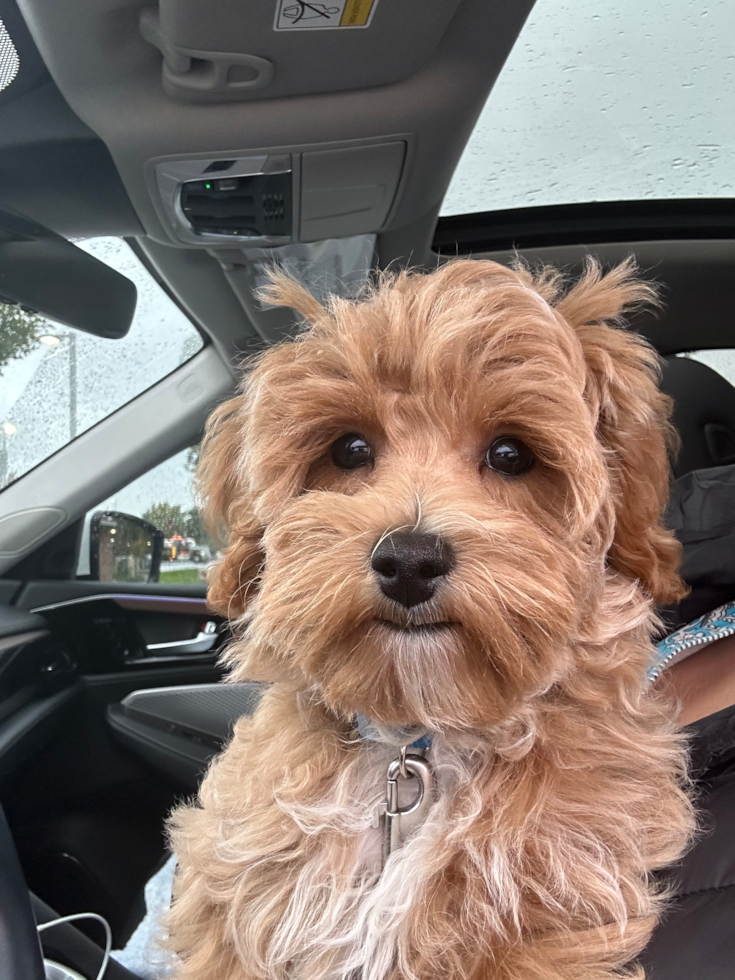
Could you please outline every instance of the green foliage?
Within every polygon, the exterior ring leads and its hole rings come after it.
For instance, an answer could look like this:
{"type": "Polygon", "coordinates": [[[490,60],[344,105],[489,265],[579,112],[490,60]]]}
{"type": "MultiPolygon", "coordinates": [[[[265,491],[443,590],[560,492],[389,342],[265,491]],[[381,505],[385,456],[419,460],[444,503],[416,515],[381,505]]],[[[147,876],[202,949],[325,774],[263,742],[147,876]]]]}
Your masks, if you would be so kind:
{"type": "Polygon", "coordinates": [[[184,536],[186,532],[186,517],[180,505],[176,505],[165,502],[160,502],[153,505],[141,516],[162,531],[165,537],[169,538],[176,534],[184,536]]]}
{"type": "Polygon", "coordinates": [[[205,543],[207,540],[207,535],[204,529],[199,512],[195,507],[185,515],[185,535],[193,538],[198,543],[205,543]]]}
{"type": "Polygon", "coordinates": [[[213,544],[203,525],[199,511],[195,508],[185,512],[180,505],[163,502],[153,505],[141,516],[161,530],[166,538],[170,538],[174,535],[193,538],[198,545],[207,545],[212,548],[213,544]]]}
{"type": "Polygon", "coordinates": [[[175,569],[165,569],[161,571],[160,578],[161,582],[182,584],[180,583],[194,583],[204,581],[200,574],[203,571],[204,565],[199,568],[175,569]]]}
{"type": "Polygon", "coordinates": [[[35,346],[46,325],[45,320],[37,315],[24,312],[18,307],[0,303],[0,375],[3,368],[13,359],[29,353],[35,346]]]}

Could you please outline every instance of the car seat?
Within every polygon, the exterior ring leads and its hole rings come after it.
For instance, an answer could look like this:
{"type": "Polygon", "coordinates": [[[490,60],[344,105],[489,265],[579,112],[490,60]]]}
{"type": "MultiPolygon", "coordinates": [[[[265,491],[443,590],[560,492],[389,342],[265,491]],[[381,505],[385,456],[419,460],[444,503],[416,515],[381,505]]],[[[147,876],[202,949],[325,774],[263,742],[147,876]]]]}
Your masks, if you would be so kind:
{"type": "Polygon", "coordinates": [[[681,439],[681,448],[673,464],[674,474],[677,478],[693,470],[735,463],[735,388],[722,375],[703,363],[687,357],[667,356],[664,361],[661,389],[674,400],[673,422],[681,439]]]}
{"type": "MultiPolygon", "coordinates": [[[[687,357],[667,356],[664,360],[661,389],[673,399],[674,406],[672,419],[681,439],[680,449],[672,464],[674,475],[677,479],[695,470],[717,467],[735,463],[735,388],[719,373],[699,361],[687,357]]],[[[685,578],[692,590],[680,603],[658,609],[668,632],[731,600],[735,594],[735,583],[690,581],[685,574],[685,578]]]]}

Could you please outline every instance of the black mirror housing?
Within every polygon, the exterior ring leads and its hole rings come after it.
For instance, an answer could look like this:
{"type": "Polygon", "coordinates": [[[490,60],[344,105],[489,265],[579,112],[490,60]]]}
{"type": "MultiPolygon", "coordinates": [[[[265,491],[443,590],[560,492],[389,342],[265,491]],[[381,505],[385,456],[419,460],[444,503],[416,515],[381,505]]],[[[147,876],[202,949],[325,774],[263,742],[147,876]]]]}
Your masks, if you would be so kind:
{"type": "Polygon", "coordinates": [[[163,533],[152,524],[141,518],[115,511],[98,511],[93,514],[90,524],[90,578],[102,582],[155,582],[159,580],[164,538],[163,533]]]}

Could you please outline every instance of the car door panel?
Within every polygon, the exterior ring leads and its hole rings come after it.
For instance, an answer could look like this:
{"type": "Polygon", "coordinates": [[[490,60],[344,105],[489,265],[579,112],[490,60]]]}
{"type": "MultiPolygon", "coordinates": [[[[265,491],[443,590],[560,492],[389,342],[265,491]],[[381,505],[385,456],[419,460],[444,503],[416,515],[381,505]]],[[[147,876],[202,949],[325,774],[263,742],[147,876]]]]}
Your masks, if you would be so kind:
{"type": "Polygon", "coordinates": [[[108,709],[139,689],[218,683],[223,673],[216,661],[228,634],[220,618],[209,615],[201,587],[135,585],[61,581],[27,583],[22,592],[31,608],[5,607],[0,612],[0,792],[30,889],[62,915],[91,908],[109,919],[117,945],[125,942],[142,914],[141,896],[144,883],[165,857],[164,819],[181,793],[195,788],[152,766],[117,738],[107,721],[108,709]],[[185,645],[199,636],[210,623],[215,641],[207,651],[185,645]]]}
{"type": "Polygon", "coordinates": [[[17,594],[14,605],[18,609],[31,610],[73,600],[79,600],[103,594],[128,594],[197,599],[204,600],[206,596],[206,585],[205,581],[193,583],[179,583],[99,582],[88,579],[31,580],[21,583],[14,583],[17,594]]]}
{"type": "Polygon", "coordinates": [[[140,756],[145,761],[190,792],[195,790],[208,764],[230,737],[235,723],[240,717],[252,715],[260,701],[265,685],[256,681],[251,683],[182,685],[133,691],[120,702],[109,704],[107,711],[107,721],[116,737],[140,756]]]}

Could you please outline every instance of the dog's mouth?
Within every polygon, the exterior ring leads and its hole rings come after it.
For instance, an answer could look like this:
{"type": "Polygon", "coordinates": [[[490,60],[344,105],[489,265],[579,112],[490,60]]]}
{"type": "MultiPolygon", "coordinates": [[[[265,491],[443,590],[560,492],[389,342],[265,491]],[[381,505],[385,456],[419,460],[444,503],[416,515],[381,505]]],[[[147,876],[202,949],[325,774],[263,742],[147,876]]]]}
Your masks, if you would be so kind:
{"type": "Polygon", "coordinates": [[[392,620],[384,619],[375,620],[382,626],[391,631],[397,633],[411,635],[430,635],[439,633],[454,629],[458,625],[454,622],[450,621],[433,621],[421,622],[399,623],[392,620]]]}

